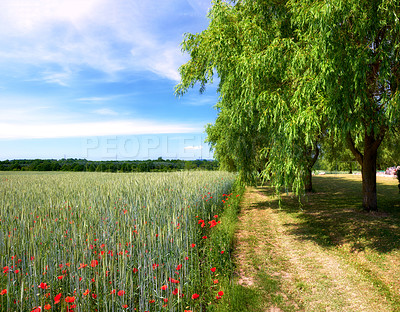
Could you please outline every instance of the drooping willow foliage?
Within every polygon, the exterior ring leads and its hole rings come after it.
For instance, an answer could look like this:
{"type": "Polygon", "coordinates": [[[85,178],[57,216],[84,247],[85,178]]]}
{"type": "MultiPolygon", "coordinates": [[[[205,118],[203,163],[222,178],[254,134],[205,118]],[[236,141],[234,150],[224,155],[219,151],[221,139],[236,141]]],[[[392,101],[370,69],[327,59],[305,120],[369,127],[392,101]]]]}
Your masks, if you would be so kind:
{"type": "Polygon", "coordinates": [[[400,79],[399,57],[400,51],[400,4],[394,0],[368,1],[309,1],[303,0],[277,1],[255,0],[231,1],[215,0],[209,14],[210,23],[207,29],[197,34],[187,34],[182,44],[182,50],[190,55],[190,60],[180,68],[181,81],[176,87],[176,94],[181,95],[188,89],[200,82],[200,92],[218,75],[220,99],[216,106],[220,113],[215,123],[207,127],[208,139],[221,163],[227,167],[238,171],[243,180],[251,181],[259,171],[278,186],[290,187],[299,192],[303,189],[305,178],[317,155],[321,140],[331,137],[344,141],[362,167],[363,179],[363,205],[366,210],[377,210],[375,173],[377,151],[384,137],[393,129],[399,126],[399,96],[398,87],[400,79]]]}

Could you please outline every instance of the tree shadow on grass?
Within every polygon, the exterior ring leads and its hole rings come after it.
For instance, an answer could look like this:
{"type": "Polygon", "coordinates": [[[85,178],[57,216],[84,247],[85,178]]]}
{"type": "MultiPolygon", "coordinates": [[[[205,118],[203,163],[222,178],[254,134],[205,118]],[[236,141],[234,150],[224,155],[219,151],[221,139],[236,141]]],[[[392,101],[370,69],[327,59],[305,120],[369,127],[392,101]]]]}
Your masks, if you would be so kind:
{"type": "MultiPolygon", "coordinates": [[[[361,251],[368,247],[381,253],[387,253],[400,248],[400,197],[397,186],[384,183],[377,184],[379,212],[366,213],[362,209],[361,181],[353,177],[340,177],[327,176],[313,178],[315,192],[303,197],[300,204],[297,197],[282,194],[280,207],[276,197],[270,197],[266,202],[257,204],[252,208],[261,209],[268,207],[285,213],[292,214],[296,217],[296,222],[286,224],[292,234],[296,235],[300,239],[311,240],[324,247],[334,247],[349,243],[351,251],[361,251]]],[[[269,187],[260,187],[256,189],[265,195],[270,196],[274,194],[274,190],[269,187]]]]}

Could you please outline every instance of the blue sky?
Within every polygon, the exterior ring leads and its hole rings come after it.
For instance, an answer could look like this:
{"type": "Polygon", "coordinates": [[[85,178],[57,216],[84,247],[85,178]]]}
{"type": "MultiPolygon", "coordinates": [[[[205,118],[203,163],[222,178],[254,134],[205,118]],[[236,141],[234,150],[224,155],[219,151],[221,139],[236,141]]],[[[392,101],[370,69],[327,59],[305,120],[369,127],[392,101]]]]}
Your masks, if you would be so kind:
{"type": "Polygon", "coordinates": [[[214,122],[218,112],[213,108],[217,100],[216,86],[211,86],[201,96],[197,87],[179,99],[174,94],[174,87],[179,81],[178,67],[188,60],[188,56],[181,53],[180,46],[185,32],[196,33],[206,28],[208,23],[206,15],[211,3],[206,0],[19,0],[0,0],[0,159],[45,158],[84,158],[93,160],[128,159],[179,158],[183,159],[212,158],[208,145],[203,143],[205,138],[204,125],[214,122]]]}

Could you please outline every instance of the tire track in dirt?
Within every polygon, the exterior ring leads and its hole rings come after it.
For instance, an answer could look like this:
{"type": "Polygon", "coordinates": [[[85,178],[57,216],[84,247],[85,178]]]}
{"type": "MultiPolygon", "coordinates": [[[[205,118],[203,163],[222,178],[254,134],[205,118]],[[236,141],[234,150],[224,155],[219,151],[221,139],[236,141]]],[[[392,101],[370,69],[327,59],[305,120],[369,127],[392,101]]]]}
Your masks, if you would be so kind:
{"type": "Polygon", "coordinates": [[[238,283],[244,286],[251,287],[263,288],[262,282],[258,277],[264,273],[274,279],[278,280],[280,288],[275,292],[285,300],[286,304],[277,306],[274,302],[268,302],[272,298],[267,294],[264,311],[372,311],[392,311],[390,304],[358,270],[328,249],[318,245],[314,242],[300,238],[290,230],[296,226],[296,219],[278,209],[273,209],[270,204],[275,198],[266,195],[254,188],[248,188],[244,194],[236,238],[236,249],[235,254],[237,265],[238,283]]]}

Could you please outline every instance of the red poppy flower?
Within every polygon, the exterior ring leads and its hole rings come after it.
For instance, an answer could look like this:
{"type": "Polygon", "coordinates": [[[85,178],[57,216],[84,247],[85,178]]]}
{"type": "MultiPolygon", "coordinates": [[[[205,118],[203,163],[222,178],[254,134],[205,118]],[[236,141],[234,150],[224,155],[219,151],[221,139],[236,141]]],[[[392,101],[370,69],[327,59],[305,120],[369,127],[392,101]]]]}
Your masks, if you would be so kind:
{"type": "Polygon", "coordinates": [[[41,312],[41,307],[37,307],[36,309],[36,307],[30,312],[41,312]]]}
{"type": "Polygon", "coordinates": [[[59,303],[62,296],[62,294],[60,293],[54,297],[55,304],[59,303]]]}
{"type": "Polygon", "coordinates": [[[224,292],[223,291],[219,291],[218,294],[219,296],[223,296],[224,294],[224,292]]]}
{"type": "Polygon", "coordinates": [[[122,296],[126,293],[125,292],[124,290],[120,290],[119,292],[118,290],[118,296],[122,296]]]}
{"type": "Polygon", "coordinates": [[[199,296],[200,295],[196,293],[194,294],[193,294],[191,298],[193,299],[197,299],[199,296]]]}
{"type": "Polygon", "coordinates": [[[96,260],[92,260],[90,266],[92,267],[96,267],[98,265],[98,261],[96,260]]]}
{"type": "Polygon", "coordinates": [[[109,293],[111,294],[115,294],[116,292],[116,290],[114,289],[109,293]]]}
{"type": "Polygon", "coordinates": [[[129,306],[126,304],[121,307],[126,308],[129,306]]]}
{"type": "Polygon", "coordinates": [[[207,236],[204,236],[201,238],[206,239],[207,239],[207,236]]]}
{"type": "Polygon", "coordinates": [[[4,295],[7,294],[7,289],[3,289],[0,293],[0,295],[4,295]]]}
{"type": "Polygon", "coordinates": [[[217,278],[215,281],[214,279],[214,284],[219,284],[217,283],[219,282],[217,278]]]}
{"type": "Polygon", "coordinates": [[[213,273],[216,271],[216,267],[214,267],[210,269],[213,273]]]}
{"type": "Polygon", "coordinates": [[[217,225],[217,222],[214,220],[212,220],[208,222],[210,224],[210,228],[211,228],[217,225]]]}
{"type": "Polygon", "coordinates": [[[4,266],[3,269],[3,273],[5,273],[5,274],[9,272],[9,267],[8,266],[4,266]]]}
{"type": "Polygon", "coordinates": [[[181,269],[182,268],[182,264],[179,264],[176,269],[177,271],[181,269]]]}
{"type": "Polygon", "coordinates": [[[61,280],[65,277],[63,276],[58,276],[57,278],[60,280],[61,280]]]}
{"type": "Polygon", "coordinates": [[[137,273],[138,271],[138,269],[137,268],[133,268],[133,273],[137,273]]]}
{"type": "Polygon", "coordinates": [[[197,245],[193,243],[194,244],[191,244],[192,249],[193,248],[197,245]]]}
{"type": "Polygon", "coordinates": [[[179,292],[178,288],[175,288],[172,293],[173,295],[177,295],[179,292]]]}
{"type": "Polygon", "coordinates": [[[90,290],[88,289],[82,294],[85,296],[89,294],[90,290]]]}
{"type": "Polygon", "coordinates": [[[176,280],[170,277],[168,280],[169,282],[178,284],[179,282],[179,280],[176,280]]]}
{"type": "Polygon", "coordinates": [[[166,290],[168,286],[167,285],[163,285],[162,287],[161,285],[161,290],[166,290]]]}
{"type": "Polygon", "coordinates": [[[46,304],[44,307],[45,310],[50,310],[51,309],[51,305],[50,304],[46,304]]]}
{"type": "Polygon", "coordinates": [[[65,302],[70,303],[71,303],[75,301],[75,297],[72,297],[68,296],[65,298],[65,302]]]}
{"type": "Polygon", "coordinates": [[[42,289],[47,289],[50,287],[46,284],[48,283],[44,283],[42,282],[38,287],[42,289]]]}

